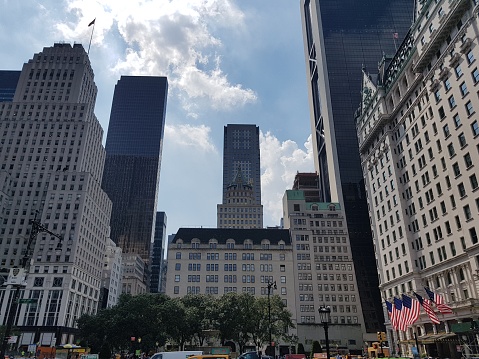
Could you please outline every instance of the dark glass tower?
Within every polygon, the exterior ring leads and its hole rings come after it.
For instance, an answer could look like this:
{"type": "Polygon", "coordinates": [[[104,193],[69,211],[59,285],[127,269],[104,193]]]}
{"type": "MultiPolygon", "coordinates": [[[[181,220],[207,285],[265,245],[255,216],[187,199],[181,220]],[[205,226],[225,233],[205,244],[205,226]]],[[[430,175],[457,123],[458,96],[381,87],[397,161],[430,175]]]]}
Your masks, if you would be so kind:
{"type": "Polygon", "coordinates": [[[225,203],[227,188],[233,181],[239,167],[245,178],[247,183],[252,183],[256,203],[253,203],[260,206],[261,202],[260,159],[259,134],[259,127],[254,125],[238,124],[228,124],[224,129],[223,174],[223,203],[225,203]]]}
{"type": "Polygon", "coordinates": [[[315,153],[315,167],[320,176],[320,195],[323,202],[340,202],[345,210],[364,317],[368,332],[379,331],[383,326],[383,314],[369,218],[359,154],[354,115],[361,99],[362,67],[376,69],[382,54],[394,54],[412,23],[414,0],[301,0],[301,8],[313,140],[315,153]]]}
{"type": "Polygon", "coordinates": [[[122,76],[115,88],[106,143],[106,155],[105,168],[102,183],[102,187],[113,202],[111,221],[111,239],[122,248],[123,253],[138,253],[146,263],[150,263],[151,246],[154,237],[154,233],[160,170],[168,86],[166,77],[122,76]]]}
{"type": "Polygon", "coordinates": [[[13,99],[17,85],[21,72],[21,71],[0,70],[0,102],[9,102],[13,101],[13,99]]]}
{"type": "Polygon", "coordinates": [[[162,273],[165,244],[167,220],[166,212],[156,212],[156,221],[155,226],[153,248],[152,250],[151,263],[150,292],[155,293],[163,292],[162,289],[164,283],[162,283],[162,273]]]}

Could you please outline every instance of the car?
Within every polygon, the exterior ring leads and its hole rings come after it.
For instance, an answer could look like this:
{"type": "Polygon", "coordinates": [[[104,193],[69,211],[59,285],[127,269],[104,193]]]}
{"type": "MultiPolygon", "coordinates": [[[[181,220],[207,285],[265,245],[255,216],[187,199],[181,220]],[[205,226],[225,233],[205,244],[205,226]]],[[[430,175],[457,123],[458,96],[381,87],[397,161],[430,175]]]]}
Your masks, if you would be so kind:
{"type": "Polygon", "coordinates": [[[261,359],[257,352],[251,351],[252,352],[247,352],[242,354],[237,358],[239,359],[261,359]]]}

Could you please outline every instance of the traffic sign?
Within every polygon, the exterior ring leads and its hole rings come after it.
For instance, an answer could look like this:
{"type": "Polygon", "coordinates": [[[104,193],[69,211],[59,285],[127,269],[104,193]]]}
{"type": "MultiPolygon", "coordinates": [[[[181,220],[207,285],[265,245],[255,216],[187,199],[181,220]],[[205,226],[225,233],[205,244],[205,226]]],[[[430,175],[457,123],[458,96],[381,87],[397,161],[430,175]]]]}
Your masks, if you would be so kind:
{"type": "Polygon", "coordinates": [[[20,304],[31,304],[39,302],[37,301],[39,300],[35,298],[31,298],[29,299],[19,299],[18,302],[20,304]]]}

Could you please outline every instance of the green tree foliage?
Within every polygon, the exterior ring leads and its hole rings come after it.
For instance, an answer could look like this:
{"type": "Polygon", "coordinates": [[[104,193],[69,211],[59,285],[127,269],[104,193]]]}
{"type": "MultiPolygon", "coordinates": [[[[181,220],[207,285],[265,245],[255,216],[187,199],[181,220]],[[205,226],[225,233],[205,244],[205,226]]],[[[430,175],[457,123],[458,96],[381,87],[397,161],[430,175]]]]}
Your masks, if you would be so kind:
{"type": "Polygon", "coordinates": [[[303,344],[302,343],[298,343],[297,352],[299,354],[305,354],[305,349],[303,344]]]}
{"type": "MultiPolygon", "coordinates": [[[[218,298],[206,295],[190,295],[180,298],[170,298],[162,294],[122,295],[115,307],[101,310],[95,315],[84,315],[77,320],[81,341],[91,347],[93,353],[101,353],[104,358],[111,352],[120,350],[131,351],[137,349],[147,352],[159,346],[163,346],[167,341],[177,345],[181,351],[187,343],[196,346],[204,345],[207,333],[213,331],[218,332],[223,345],[228,339],[237,342],[242,350],[245,344],[250,340],[260,346],[269,341],[268,302],[266,298],[258,298],[246,293],[230,293],[218,298]]],[[[291,314],[284,306],[279,296],[272,296],[270,300],[271,318],[271,330],[274,340],[286,339],[285,328],[292,328],[291,314]]]]}
{"type": "Polygon", "coordinates": [[[312,358],[314,357],[314,353],[320,353],[322,352],[322,348],[319,342],[320,341],[315,340],[314,342],[313,340],[312,346],[310,358],[312,358]]]}

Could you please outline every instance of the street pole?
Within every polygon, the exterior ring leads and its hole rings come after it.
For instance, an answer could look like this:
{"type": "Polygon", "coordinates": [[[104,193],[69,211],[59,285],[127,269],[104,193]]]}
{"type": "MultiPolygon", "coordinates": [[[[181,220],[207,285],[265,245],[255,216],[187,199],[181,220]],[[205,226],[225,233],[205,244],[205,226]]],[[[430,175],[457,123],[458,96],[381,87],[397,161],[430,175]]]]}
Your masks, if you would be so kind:
{"type": "Polygon", "coordinates": [[[276,281],[272,282],[268,282],[267,284],[268,306],[268,312],[269,332],[269,343],[270,349],[273,345],[272,344],[272,334],[271,315],[271,307],[270,298],[271,290],[277,288],[276,283],[276,281]]]}
{"type": "MultiPolygon", "coordinates": [[[[38,234],[44,232],[61,240],[63,240],[61,236],[52,232],[37,220],[37,216],[38,212],[36,212],[34,218],[31,222],[31,229],[29,239],[25,251],[20,264],[25,276],[25,281],[29,270],[31,257],[33,254],[32,246],[35,241],[38,234]]],[[[27,284],[26,283],[14,284],[15,289],[10,306],[7,310],[8,316],[3,339],[0,351],[0,359],[5,359],[5,356],[11,331],[18,308],[18,302],[20,295],[20,289],[27,284]]]]}
{"type": "Polygon", "coordinates": [[[331,310],[329,306],[328,307],[324,306],[322,306],[317,310],[319,311],[320,321],[323,325],[325,335],[326,353],[327,355],[326,359],[330,359],[330,352],[328,326],[330,322],[330,316],[331,310]]]}
{"type": "Polygon", "coordinates": [[[328,322],[324,322],[323,324],[325,335],[326,349],[327,359],[331,358],[330,357],[330,348],[329,344],[328,327],[328,322]]]}

